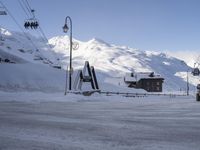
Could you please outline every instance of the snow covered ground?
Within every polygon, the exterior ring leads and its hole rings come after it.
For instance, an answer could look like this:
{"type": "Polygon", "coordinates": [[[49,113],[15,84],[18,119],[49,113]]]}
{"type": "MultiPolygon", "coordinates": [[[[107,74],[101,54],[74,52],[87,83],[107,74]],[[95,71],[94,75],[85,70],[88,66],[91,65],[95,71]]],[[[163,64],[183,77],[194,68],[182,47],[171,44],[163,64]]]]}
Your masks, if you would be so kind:
{"type": "Polygon", "coordinates": [[[117,96],[104,96],[96,94],[90,97],[86,97],[78,95],[70,95],[65,96],[60,93],[53,94],[28,92],[10,93],[0,92],[0,150],[87,150],[164,150],[199,150],[200,144],[200,103],[196,102],[194,97],[155,97],[155,96],[140,98],[125,98],[117,96]]]}

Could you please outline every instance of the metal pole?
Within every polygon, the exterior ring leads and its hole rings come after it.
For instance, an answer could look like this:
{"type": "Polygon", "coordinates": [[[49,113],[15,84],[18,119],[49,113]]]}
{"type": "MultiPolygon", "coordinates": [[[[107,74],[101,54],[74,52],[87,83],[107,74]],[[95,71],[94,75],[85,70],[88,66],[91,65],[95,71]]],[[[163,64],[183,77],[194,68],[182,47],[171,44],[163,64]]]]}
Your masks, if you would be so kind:
{"type": "Polygon", "coordinates": [[[70,81],[69,90],[72,90],[72,22],[70,17],[70,81]]]}
{"type": "Polygon", "coordinates": [[[72,88],[72,21],[70,17],[68,15],[65,20],[65,23],[67,23],[67,19],[69,19],[70,23],[70,59],[69,74],[69,90],[73,89],[72,88]]]}
{"type": "Polygon", "coordinates": [[[189,94],[189,80],[188,73],[188,69],[187,71],[187,97],[189,94]]]}
{"type": "Polygon", "coordinates": [[[65,91],[64,95],[68,94],[67,93],[68,83],[68,67],[67,65],[66,74],[66,78],[65,91]]]}

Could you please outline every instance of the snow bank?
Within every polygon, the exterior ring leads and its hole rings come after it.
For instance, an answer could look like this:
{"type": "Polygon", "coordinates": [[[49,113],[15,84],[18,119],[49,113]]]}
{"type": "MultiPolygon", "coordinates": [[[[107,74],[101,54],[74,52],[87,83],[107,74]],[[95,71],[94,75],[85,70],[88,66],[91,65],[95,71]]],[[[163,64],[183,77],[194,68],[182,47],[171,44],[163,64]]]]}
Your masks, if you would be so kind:
{"type": "Polygon", "coordinates": [[[62,70],[56,69],[42,65],[35,64],[29,63],[25,63],[27,64],[0,64],[0,71],[1,69],[0,78],[0,90],[5,91],[33,91],[52,92],[60,92],[64,90],[65,82],[65,72],[62,70]]]}

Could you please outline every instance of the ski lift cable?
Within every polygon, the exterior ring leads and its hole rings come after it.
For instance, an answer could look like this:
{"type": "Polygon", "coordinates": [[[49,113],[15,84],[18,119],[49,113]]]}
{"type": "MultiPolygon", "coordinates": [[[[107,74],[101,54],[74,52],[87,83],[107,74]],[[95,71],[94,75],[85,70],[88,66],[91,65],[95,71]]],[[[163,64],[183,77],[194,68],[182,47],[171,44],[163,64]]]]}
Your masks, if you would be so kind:
{"type": "Polygon", "coordinates": [[[61,63],[57,55],[52,49],[54,48],[48,43],[48,40],[44,32],[41,27],[42,26],[39,26],[39,30],[43,37],[41,38],[43,39],[46,44],[47,42],[47,46],[52,50],[53,54],[53,55],[55,59],[55,61],[56,59],[61,66],[61,63]]]}
{"type": "Polygon", "coordinates": [[[40,33],[43,35],[44,39],[47,43],[51,50],[53,47],[52,46],[48,44],[48,39],[45,34],[41,27],[39,26],[40,33]]]}
{"type": "Polygon", "coordinates": [[[35,49],[35,53],[37,51],[40,53],[41,57],[45,58],[44,57],[43,54],[41,52],[34,42],[33,41],[23,29],[12,14],[4,4],[1,0],[0,3],[5,9],[10,17],[11,17],[18,27],[22,32],[27,39],[28,39],[35,49]]]}
{"type": "MultiPolygon", "coordinates": [[[[28,0],[22,0],[23,2],[23,3],[30,14],[31,14],[32,18],[36,19],[35,18],[34,12],[29,3],[28,0]]],[[[52,49],[52,46],[48,44],[48,40],[46,36],[41,27],[42,26],[38,26],[40,32],[42,36],[42,40],[45,42],[46,42],[50,49],[52,49]]],[[[58,60],[60,64],[60,62],[58,58],[54,52],[54,55],[53,55],[56,61],[57,60],[58,60]]]]}
{"type": "MultiPolygon", "coordinates": [[[[41,33],[46,41],[47,43],[48,41],[48,40],[45,34],[40,26],[39,25],[39,29],[41,33]]],[[[50,48],[51,48],[51,47],[50,46],[50,48]]]]}
{"type": "Polygon", "coordinates": [[[44,36],[41,31],[37,30],[38,33],[41,38],[45,44],[46,47],[48,45],[51,50],[52,48],[48,43],[48,41],[44,36]]]}
{"type": "MultiPolygon", "coordinates": [[[[35,17],[34,13],[33,13],[30,5],[28,1],[29,0],[22,0],[25,1],[29,9],[29,13],[30,11],[31,13],[34,17],[35,19],[35,17]]],[[[46,41],[47,43],[48,41],[48,39],[45,34],[41,27],[40,26],[38,27],[41,33],[46,41]]],[[[51,46],[50,48],[52,48],[51,46]]]]}
{"type": "MultiPolygon", "coordinates": [[[[21,7],[25,13],[28,18],[30,18],[30,17],[25,9],[23,5],[25,4],[21,4],[23,3],[19,0],[18,1],[21,7]]],[[[45,43],[47,41],[42,37],[42,39],[45,43]]],[[[38,34],[40,34],[38,30],[37,29],[38,34]]]]}
{"type": "Polygon", "coordinates": [[[31,43],[34,47],[35,48],[39,50],[32,40],[28,35],[26,32],[25,34],[25,32],[21,26],[20,25],[12,14],[4,4],[1,0],[0,3],[6,10],[9,15],[13,20],[15,23],[25,36],[31,43]]]}
{"type": "MultiPolygon", "coordinates": [[[[30,10],[32,10],[30,5],[28,1],[29,0],[25,0],[25,3],[24,1],[24,0],[23,1],[25,4],[26,1],[26,5],[28,6],[26,6],[29,11],[32,15],[32,17],[33,15],[35,19],[35,16],[33,12],[30,10]]],[[[41,27],[39,25],[39,29],[43,37],[46,41],[47,43],[48,41],[48,40],[41,27]]]]}
{"type": "MultiPolygon", "coordinates": [[[[29,0],[25,0],[25,1],[28,7],[29,11],[30,13],[31,11],[31,13],[34,17],[35,19],[35,17],[34,13],[33,13],[30,5],[28,1],[29,0]]],[[[43,36],[46,41],[48,42],[48,40],[45,34],[40,26],[39,25],[39,29],[43,36]]],[[[24,0],[23,0],[23,1],[24,1],[24,0]]]]}
{"type": "Polygon", "coordinates": [[[54,54],[53,57],[54,55],[55,61],[56,59],[61,66],[61,63],[56,53],[52,50],[53,48],[48,42],[48,40],[45,34],[40,26],[39,25],[39,29],[43,36],[45,41],[46,41],[47,44],[54,54]]]}
{"type": "Polygon", "coordinates": [[[32,16],[35,20],[35,16],[34,12],[35,10],[31,8],[30,4],[29,4],[28,0],[22,0],[26,2],[25,3],[27,7],[28,11],[29,9],[30,14],[32,14],[32,16]]]}
{"type": "MultiPolygon", "coordinates": [[[[30,17],[27,12],[22,3],[20,0],[18,0],[19,3],[21,7],[29,19],[29,17],[30,17]]],[[[43,38],[42,39],[45,41],[43,38]]],[[[41,52],[40,53],[42,56],[41,52]]],[[[39,33],[39,32],[38,31],[38,33],[39,33]]]]}
{"type": "MultiPolygon", "coordinates": [[[[43,37],[42,37],[45,42],[47,43],[48,47],[52,50],[53,47],[50,45],[49,45],[47,36],[45,34],[41,26],[42,25],[38,26],[39,30],[43,37]]],[[[55,59],[56,60],[57,60],[60,65],[61,63],[58,57],[54,51],[54,55],[53,55],[55,59]]],[[[29,2],[27,0],[25,1],[29,2]]],[[[30,6],[30,5],[29,4],[29,6],[30,6]]]]}
{"type": "Polygon", "coordinates": [[[25,13],[28,18],[30,17],[28,13],[24,7],[21,1],[19,0],[18,1],[21,7],[25,13]]]}
{"type": "Polygon", "coordinates": [[[40,37],[45,44],[46,42],[46,41],[40,31],[36,30],[39,36],[39,39],[40,37]]]}
{"type": "Polygon", "coordinates": [[[26,0],[25,1],[29,9],[32,10],[30,6],[28,1],[26,0]]]}
{"type": "Polygon", "coordinates": [[[34,13],[33,15],[32,10],[28,2],[24,0],[21,0],[29,13],[32,18],[35,18],[34,13]]]}
{"type": "MultiPolygon", "coordinates": [[[[47,36],[45,34],[41,26],[42,25],[38,26],[40,32],[42,36],[43,41],[48,44],[46,45],[52,50],[53,47],[50,45],[49,45],[47,36]]],[[[56,61],[57,59],[61,65],[59,58],[57,57],[55,52],[54,51],[54,55],[53,55],[56,61]]],[[[29,8],[31,8],[29,4],[28,4],[29,6],[29,8]]],[[[28,1],[26,0],[27,2],[28,3],[28,1]]],[[[34,17],[35,17],[35,16],[34,15],[34,17]]]]}
{"type": "MultiPolygon", "coordinates": [[[[29,4],[27,3],[26,5],[25,2],[23,1],[22,0],[23,4],[20,2],[20,0],[19,0],[20,6],[21,6],[25,13],[26,13],[27,17],[29,17],[28,13],[27,12],[24,8],[24,4],[28,11],[31,15],[32,16],[34,16],[31,11],[30,9],[31,9],[29,4]],[[28,6],[29,7],[26,6],[27,4],[28,6]]],[[[41,36],[43,41],[46,42],[47,40],[45,39],[47,39],[44,33],[45,32],[42,32],[42,36],[41,36]],[[44,39],[44,37],[45,37],[45,38],[44,39]]],[[[40,34],[38,30],[36,31],[40,34]]]]}

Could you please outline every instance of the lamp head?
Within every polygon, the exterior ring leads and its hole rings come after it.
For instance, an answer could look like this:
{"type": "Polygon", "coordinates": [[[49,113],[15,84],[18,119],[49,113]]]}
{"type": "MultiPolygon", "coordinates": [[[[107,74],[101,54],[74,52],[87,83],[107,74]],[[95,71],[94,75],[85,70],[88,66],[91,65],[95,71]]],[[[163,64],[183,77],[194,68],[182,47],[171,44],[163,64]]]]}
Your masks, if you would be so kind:
{"type": "Polygon", "coordinates": [[[65,25],[63,27],[63,32],[66,33],[68,32],[69,28],[65,22],[65,25]]]}

